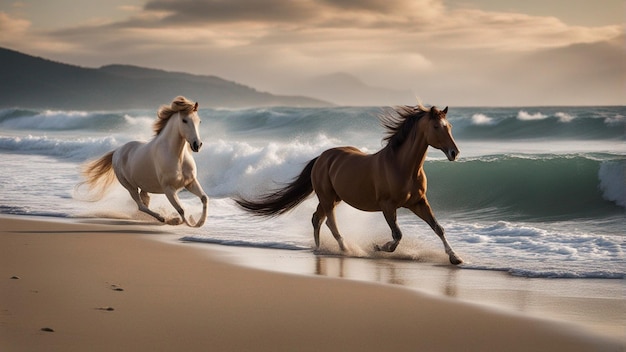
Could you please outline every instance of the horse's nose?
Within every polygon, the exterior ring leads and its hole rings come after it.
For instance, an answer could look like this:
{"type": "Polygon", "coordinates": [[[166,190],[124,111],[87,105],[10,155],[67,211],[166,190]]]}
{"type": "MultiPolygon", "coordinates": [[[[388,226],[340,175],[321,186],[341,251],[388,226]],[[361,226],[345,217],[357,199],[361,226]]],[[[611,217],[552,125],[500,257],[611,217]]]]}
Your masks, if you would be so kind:
{"type": "Polygon", "coordinates": [[[450,149],[448,152],[448,157],[449,161],[455,161],[459,153],[458,149],[450,149]]]}
{"type": "Polygon", "coordinates": [[[192,149],[194,152],[198,152],[200,149],[202,145],[202,142],[194,141],[192,145],[192,149]]]}

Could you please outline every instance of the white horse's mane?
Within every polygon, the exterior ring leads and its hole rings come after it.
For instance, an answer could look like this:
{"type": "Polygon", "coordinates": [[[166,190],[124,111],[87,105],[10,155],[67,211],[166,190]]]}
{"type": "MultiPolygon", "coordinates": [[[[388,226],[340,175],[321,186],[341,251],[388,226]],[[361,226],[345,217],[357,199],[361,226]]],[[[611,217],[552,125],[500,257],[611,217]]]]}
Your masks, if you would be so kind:
{"type": "Polygon", "coordinates": [[[170,106],[162,105],[159,109],[157,113],[157,119],[154,124],[153,128],[155,135],[159,135],[159,134],[164,128],[169,120],[170,117],[176,113],[181,111],[188,114],[195,110],[195,103],[189,100],[183,96],[178,96],[172,102],[170,106]]]}

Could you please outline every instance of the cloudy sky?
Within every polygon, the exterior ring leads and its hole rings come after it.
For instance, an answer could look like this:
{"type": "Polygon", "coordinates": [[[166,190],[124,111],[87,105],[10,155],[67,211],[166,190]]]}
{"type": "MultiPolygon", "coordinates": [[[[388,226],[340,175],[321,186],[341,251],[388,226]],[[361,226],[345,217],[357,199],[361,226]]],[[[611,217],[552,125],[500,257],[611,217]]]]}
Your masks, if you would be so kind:
{"type": "MultiPolygon", "coordinates": [[[[623,0],[533,0],[517,1],[495,0],[94,0],[90,1],[58,0],[0,0],[0,46],[88,68],[117,63],[218,76],[273,93],[324,95],[311,83],[313,78],[340,72],[355,76],[367,85],[407,92],[427,103],[442,105],[555,105],[626,104],[625,4],[623,0]]],[[[385,96],[376,101],[364,96],[360,104],[387,104],[414,103],[385,96]]],[[[345,92],[355,104],[359,91],[345,92]]]]}

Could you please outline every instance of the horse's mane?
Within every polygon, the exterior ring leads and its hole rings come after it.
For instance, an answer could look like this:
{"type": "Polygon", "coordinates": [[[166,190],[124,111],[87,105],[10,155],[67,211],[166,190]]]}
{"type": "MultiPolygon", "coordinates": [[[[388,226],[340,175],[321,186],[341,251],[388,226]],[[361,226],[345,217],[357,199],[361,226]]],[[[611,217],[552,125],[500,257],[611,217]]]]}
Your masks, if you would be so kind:
{"type": "Polygon", "coordinates": [[[162,105],[159,109],[157,113],[157,119],[154,123],[153,128],[155,135],[159,135],[160,133],[165,127],[171,116],[178,112],[182,111],[186,113],[191,113],[194,109],[195,103],[182,96],[177,96],[173,101],[170,106],[162,105]]]}
{"type": "Polygon", "coordinates": [[[435,107],[427,108],[420,104],[416,106],[398,106],[385,109],[379,116],[379,120],[382,126],[387,130],[383,141],[387,141],[393,150],[401,146],[409,136],[415,125],[418,121],[435,107]]]}

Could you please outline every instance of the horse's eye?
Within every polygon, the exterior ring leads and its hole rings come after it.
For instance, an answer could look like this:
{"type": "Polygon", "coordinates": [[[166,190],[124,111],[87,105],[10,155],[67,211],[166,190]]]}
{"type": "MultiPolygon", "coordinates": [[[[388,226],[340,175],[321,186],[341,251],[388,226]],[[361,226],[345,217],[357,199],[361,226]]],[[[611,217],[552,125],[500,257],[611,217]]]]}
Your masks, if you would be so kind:
{"type": "Polygon", "coordinates": [[[183,119],[182,122],[186,124],[188,122],[187,119],[183,119]]]}

